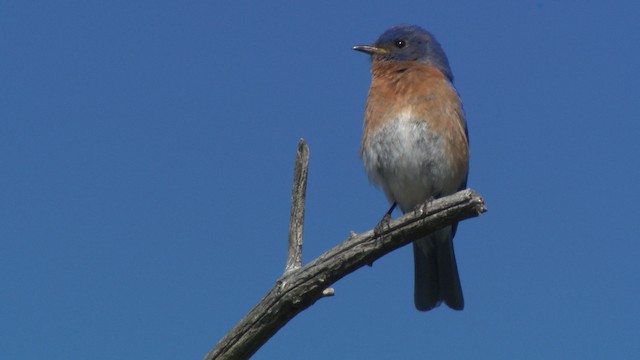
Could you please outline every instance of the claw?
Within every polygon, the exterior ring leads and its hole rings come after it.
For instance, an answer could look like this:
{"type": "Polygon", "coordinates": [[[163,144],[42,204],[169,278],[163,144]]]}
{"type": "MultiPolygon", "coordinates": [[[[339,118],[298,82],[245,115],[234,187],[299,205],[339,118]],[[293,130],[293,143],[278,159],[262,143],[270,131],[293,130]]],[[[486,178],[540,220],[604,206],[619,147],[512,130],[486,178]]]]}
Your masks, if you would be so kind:
{"type": "Polygon", "coordinates": [[[375,227],[374,229],[374,233],[376,236],[381,234],[384,230],[389,228],[389,224],[391,219],[391,215],[387,212],[380,221],[375,227]]]}

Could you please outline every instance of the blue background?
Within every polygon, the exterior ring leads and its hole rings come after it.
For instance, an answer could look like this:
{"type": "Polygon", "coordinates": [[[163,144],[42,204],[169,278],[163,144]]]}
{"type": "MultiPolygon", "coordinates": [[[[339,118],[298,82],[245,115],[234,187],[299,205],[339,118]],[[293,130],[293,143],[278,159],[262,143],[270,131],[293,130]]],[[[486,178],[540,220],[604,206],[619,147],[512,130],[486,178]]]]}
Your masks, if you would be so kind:
{"type": "Polygon", "coordinates": [[[497,1],[491,2],[325,1],[316,3],[219,1],[17,1],[0,3],[0,357],[4,359],[199,359],[262,297],[284,270],[293,162],[298,138],[305,137],[311,150],[303,260],[307,262],[346,238],[349,232],[372,229],[388,206],[381,192],[369,185],[358,156],[364,106],[369,80],[369,60],[350,46],[371,43],[389,26],[401,23],[419,24],[433,32],[447,51],[466,110],[471,140],[470,186],[484,197],[490,212],[460,225],[455,245],[467,307],[460,313],[441,307],[429,313],[418,313],[412,305],[412,257],[407,246],[335,284],[336,296],[323,299],[291,321],[256,354],[254,359],[465,359],[626,359],[640,357],[640,288],[638,197],[639,163],[640,6],[635,1],[497,1]]]}

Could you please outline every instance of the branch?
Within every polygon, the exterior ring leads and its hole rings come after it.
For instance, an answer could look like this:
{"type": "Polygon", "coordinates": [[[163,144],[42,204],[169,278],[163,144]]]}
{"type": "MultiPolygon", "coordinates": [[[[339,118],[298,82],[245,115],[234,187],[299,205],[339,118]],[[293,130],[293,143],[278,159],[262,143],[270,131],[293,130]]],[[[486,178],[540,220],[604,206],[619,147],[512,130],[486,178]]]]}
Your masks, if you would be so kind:
{"type": "MultiPolygon", "coordinates": [[[[422,209],[406,214],[377,231],[371,230],[361,234],[352,234],[344,241],[303,267],[291,268],[282,275],[268,292],[260,301],[232,330],[227,333],[205,357],[204,360],[219,359],[247,359],[252,355],[270,338],[291,319],[331,291],[324,293],[325,289],[346,275],[419,238],[455,222],[480,215],[486,211],[482,198],[472,190],[467,189],[446,197],[428,202],[422,209]]],[[[302,223],[295,228],[302,230],[302,223]]],[[[289,246],[291,256],[291,240],[289,246]]]]}
{"type": "Polygon", "coordinates": [[[303,237],[304,214],[306,189],[308,170],[308,165],[309,149],[303,138],[299,140],[294,169],[294,182],[292,192],[292,201],[288,242],[288,253],[285,270],[285,274],[301,267],[301,260],[303,237]]]}

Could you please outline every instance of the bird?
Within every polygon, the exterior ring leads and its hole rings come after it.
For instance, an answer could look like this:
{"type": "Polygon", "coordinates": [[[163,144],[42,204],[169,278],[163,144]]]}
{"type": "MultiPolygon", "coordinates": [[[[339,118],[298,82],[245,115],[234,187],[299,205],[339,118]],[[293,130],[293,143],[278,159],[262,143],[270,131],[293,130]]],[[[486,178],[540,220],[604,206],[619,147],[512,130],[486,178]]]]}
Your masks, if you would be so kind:
{"type": "MultiPolygon", "coordinates": [[[[372,45],[355,45],[352,49],[368,54],[371,59],[371,81],[365,107],[363,132],[360,155],[370,182],[382,189],[391,206],[387,219],[397,205],[403,213],[411,212],[431,200],[451,194],[466,188],[469,166],[469,143],[467,126],[461,100],[453,83],[453,76],[448,59],[440,44],[430,32],[416,25],[398,25],[385,30],[372,45]]],[[[414,265],[414,303],[418,311],[428,311],[444,303],[452,309],[461,311],[464,307],[464,300],[452,242],[458,228],[456,223],[430,234],[413,242],[414,265]]]]}

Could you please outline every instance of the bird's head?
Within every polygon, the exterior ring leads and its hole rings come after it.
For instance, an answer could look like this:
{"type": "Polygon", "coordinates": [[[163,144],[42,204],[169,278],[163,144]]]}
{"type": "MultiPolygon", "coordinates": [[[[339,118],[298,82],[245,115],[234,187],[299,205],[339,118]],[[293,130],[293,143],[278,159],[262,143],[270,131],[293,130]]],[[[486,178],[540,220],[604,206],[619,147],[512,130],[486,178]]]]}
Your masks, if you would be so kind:
{"type": "Polygon", "coordinates": [[[439,70],[451,81],[454,79],[446,56],[440,45],[432,34],[418,26],[412,25],[395,26],[385,31],[373,45],[358,45],[353,47],[353,50],[360,51],[371,55],[372,61],[383,61],[412,62],[425,63],[435,67],[439,70]]]}

